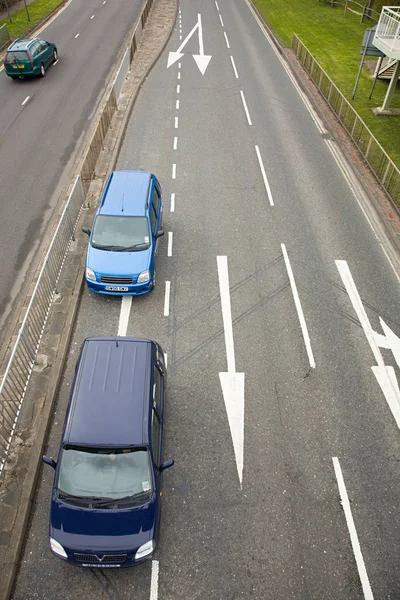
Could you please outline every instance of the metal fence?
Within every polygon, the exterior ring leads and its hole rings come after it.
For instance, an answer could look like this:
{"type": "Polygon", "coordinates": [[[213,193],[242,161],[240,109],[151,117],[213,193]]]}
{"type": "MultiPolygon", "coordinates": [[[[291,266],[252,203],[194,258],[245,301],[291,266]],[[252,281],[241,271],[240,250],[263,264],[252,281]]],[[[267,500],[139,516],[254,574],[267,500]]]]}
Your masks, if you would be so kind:
{"type": "Polygon", "coordinates": [[[49,249],[47,253],[10,357],[0,387],[0,476],[1,476],[13,436],[37,355],[38,350],[51,307],[58,282],[70,246],[85,198],[83,187],[80,177],[78,176],[63,212],[49,249]]]}
{"type": "Polygon", "coordinates": [[[10,40],[10,36],[8,30],[7,24],[3,24],[0,28],[0,50],[4,49],[5,47],[9,45],[10,40]]]}
{"type": "MultiPolygon", "coordinates": [[[[323,0],[327,3],[333,8],[337,6],[344,6],[344,12],[349,11],[357,15],[361,16],[361,23],[366,19],[374,20],[374,21],[378,22],[380,17],[380,13],[371,8],[368,7],[368,4],[361,4],[355,0],[323,0]]],[[[321,0],[317,0],[320,2],[321,0]]]]}
{"type": "Polygon", "coordinates": [[[329,105],[343,125],[383,188],[388,194],[395,205],[400,209],[400,170],[388,155],[364,122],[348,101],[297,36],[293,33],[292,40],[292,48],[301,63],[329,105]]]}

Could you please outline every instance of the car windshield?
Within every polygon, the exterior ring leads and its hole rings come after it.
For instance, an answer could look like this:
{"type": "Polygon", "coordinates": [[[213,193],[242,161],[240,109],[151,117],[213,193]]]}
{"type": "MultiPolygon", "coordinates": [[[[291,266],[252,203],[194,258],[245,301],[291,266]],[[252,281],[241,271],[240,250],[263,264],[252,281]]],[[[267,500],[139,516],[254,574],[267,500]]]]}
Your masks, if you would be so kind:
{"type": "Polygon", "coordinates": [[[78,500],[108,500],[112,501],[140,499],[140,503],[144,503],[150,499],[153,489],[153,482],[150,457],[147,448],[129,448],[119,449],[84,447],[77,447],[65,446],[61,454],[57,486],[58,495],[65,498],[69,497],[78,500]]]}
{"type": "Polygon", "coordinates": [[[91,243],[93,247],[101,250],[124,251],[140,251],[149,249],[150,243],[150,237],[148,219],[144,216],[137,217],[127,216],[98,215],[94,223],[93,232],[91,243]]]}

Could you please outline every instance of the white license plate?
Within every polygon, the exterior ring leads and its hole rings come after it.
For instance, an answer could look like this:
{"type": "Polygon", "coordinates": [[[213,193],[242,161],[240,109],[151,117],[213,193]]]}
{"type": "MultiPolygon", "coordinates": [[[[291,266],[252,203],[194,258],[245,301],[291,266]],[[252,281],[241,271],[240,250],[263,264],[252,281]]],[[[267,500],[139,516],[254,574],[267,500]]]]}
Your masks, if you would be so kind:
{"type": "Polygon", "coordinates": [[[124,292],[126,292],[128,291],[128,287],[120,286],[106,286],[106,291],[124,292]]]}
{"type": "Polygon", "coordinates": [[[87,563],[82,563],[81,565],[82,567],[99,568],[117,568],[122,566],[120,564],[116,564],[108,565],[107,564],[103,565],[94,563],[86,564],[87,563]]]}

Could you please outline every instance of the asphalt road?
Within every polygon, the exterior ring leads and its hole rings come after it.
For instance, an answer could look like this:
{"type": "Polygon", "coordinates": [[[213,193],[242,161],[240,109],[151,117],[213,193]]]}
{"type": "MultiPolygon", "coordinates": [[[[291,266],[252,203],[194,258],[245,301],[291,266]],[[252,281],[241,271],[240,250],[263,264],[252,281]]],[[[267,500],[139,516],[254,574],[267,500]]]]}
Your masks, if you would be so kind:
{"type": "Polygon", "coordinates": [[[60,61],[49,68],[44,79],[13,81],[2,72],[0,78],[0,192],[1,202],[0,225],[0,268],[2,275],[2,284],[0,292],[0,329],[4,326],[26,276],[46,225],[60,193],[66,182],[75,157],[114,68],[116,59],[125,38],[133,27],[141,11],[143,0],[72,0],[60,14],[40,33],[40,37],[57,43],[60,61]]]}
{"type": "MultiPolygon", "coordinates": [[[[393,400],[400,375],[398,365],[399,281],[385,253],[386,240],[376,236],[347,182],[323,130],[308,109],[244,0],[184,1],[169,44],[142,89],[133,111],[117,167],[154,170],[163,186],[165,235],[158,260],[156,289],[147,296],[132,300],[126,334],[157,339],[168,353],[166,456],[175,458],[175,467],[164,476],[162,535],[155,559],[133,570],[109,571],[75,569],[50,555],[47,528],[52,471],[43,469],[13,599],[158,599],[358,600],[400,598],[399,544],[400,450],[398,407],[393,400]],[[198,21],[200,13],[205,55],[212,56],[203,76],[191,55],[199,53],[198,27],[182,50],[185,55],[167,70],[168,52],[177,50],[198,21]],[[238,390],[235,398],[220,386],[227,377],[238,390]],[[244,373],[244,405],[239,393],[244,373]]],[[[99,297],[84,291],[49,440],[48,454],[56,456],[77,353],[85,336],[121,334],[121,299],[99,297]]]]}

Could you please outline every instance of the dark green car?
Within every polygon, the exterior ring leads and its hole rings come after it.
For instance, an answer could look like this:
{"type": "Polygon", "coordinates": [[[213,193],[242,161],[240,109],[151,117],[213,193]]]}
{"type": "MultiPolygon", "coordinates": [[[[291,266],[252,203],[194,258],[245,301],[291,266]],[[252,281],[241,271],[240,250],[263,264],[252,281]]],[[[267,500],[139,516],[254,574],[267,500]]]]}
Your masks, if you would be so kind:
{"type": "Polygon", "coordinates": [[[5,73],[13,79],[22,79],[29,76],[37,76],[44,77],[48,66],[58,60],[57,48],[54,43],[37,38],[33,39],[27,40],[20,39],[13,42],[7,50],[4,61],[5,73]]]}

